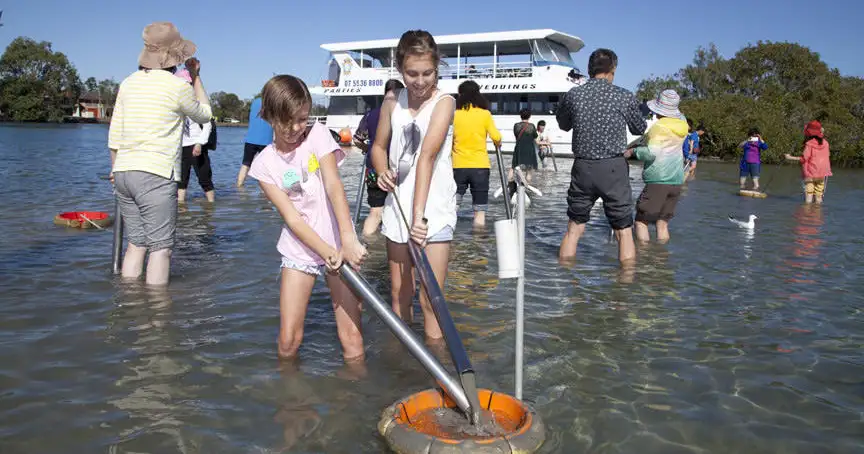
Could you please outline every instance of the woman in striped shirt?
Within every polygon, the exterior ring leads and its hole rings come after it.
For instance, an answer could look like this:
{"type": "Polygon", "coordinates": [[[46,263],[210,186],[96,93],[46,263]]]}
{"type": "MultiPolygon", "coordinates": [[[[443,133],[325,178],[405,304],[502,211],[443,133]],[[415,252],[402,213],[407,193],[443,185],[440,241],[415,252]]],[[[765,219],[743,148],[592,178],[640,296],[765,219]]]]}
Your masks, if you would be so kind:
{"type": "Polygon", "coordinates": [[[188,117],[196,123],[209,123],[212,113],[209,100],[199,76],[200,63],[191,57],[197,48],[192,42],[184,40],[174,25],[167,22],[148,24],[143,33],[145,47],[139,57],[139,70],[126,78],[120,85],[110,126],[108,145],[111,152],[112,168],[111,176],[123,221],[128,245],[123,261],[122,277],[137,279],[143,271],[145,256],[149,250],[146,278],[147,285],[167,285],[169,276],[171,252],[174,244],[177,208],[177,183],[180,177],[179,156],[184,118],[188,117]],[[174,76],[177,66],[185,61],[193,82],[192,86],[174,76]]]}

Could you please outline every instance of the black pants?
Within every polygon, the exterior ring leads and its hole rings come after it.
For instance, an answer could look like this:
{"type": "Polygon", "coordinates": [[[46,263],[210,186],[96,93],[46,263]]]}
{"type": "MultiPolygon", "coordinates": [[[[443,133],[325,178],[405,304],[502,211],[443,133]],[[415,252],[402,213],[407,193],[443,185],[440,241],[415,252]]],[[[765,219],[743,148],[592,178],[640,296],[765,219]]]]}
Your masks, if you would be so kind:
{"type": "Polygon", "coordinates": [[[194,146],[182,147],[181,166],[181,180],[178,186],[179,189],[187,189],[190,177],[191,169],[194,167],[196,175],[203,191],[206,192],[213,190],[214,186],[212,180],[212,171],[207,148],[203,148],[200,155],[196,157],[192,155],[194,146]]]}

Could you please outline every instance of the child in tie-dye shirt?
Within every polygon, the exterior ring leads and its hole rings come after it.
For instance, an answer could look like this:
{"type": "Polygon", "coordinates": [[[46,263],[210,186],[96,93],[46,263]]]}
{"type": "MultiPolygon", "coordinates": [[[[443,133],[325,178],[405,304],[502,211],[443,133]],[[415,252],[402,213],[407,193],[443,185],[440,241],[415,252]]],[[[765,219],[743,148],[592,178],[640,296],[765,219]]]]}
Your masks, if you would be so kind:
{"type": "Polygon", "coordinates": [[[632,155],[644,162],[643,175],[645,186],[637,204],[636,227],[637,240],[649,241],[648,224],[656,224],[658,241],[664,242],[669,240],[668,223],[674,215],[674,211],[678,201],[684,181],[682,146],[688,133],[688,125],[678,109],[678,103],[680,99],[674,90],[665,90],[656,101],[649,101],[648,106],[659,118],[645,134],[644,145],[628,151],[628,155],[632,155]]]}

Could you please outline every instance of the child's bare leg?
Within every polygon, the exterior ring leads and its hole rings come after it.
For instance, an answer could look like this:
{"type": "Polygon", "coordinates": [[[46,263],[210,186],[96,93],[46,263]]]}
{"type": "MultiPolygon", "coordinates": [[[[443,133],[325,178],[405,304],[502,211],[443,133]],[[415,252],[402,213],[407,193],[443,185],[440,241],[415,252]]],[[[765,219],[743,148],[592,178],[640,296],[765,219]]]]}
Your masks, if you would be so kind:
{"type": "MultiPolygon", "coordinates": [[[[429,244],[426,246],[425,250],[434,274],[442,291],[444,290],[449,260],[450,242],[438,242],[429,244]]],[[[427,339],[438,339],[443,337],[441,330],[433,311],[431,303],[424,289],[421,289],[420,299],[420,303],[424,316],[424,328],[427,339]]]]}
{"type": "Polygon", "coordinates": [[[121,277],[128,279],[135,279],[139,278],[143,271],[147,248],[129,243],[122,260],[122,266],[121,277]]]}
{"type": "Polygon", "coordinates": [[[739,178],[739,185],[742,190],[746,188],[746,184],[747,178],[746,176],[739,178]]]}
{"type": "Polygon", "coordinates": [[[327,280],[331,295],[335,316],[338,336],[342,345],[344,361],[358,361],[364,359],[364,350],[361,323],[361,314],[362,304],[353,293],[337,275],[328,273],[327,280]]]}
{"type": "Polygon", "coordinates": [[[754,177],[752,178],[753,184],[753,190],[755,191],[759,191],[759,177],[754,177]]]}
{"type": "Polygon", "coordinates": [[[363,235],[367,236],[371,236],[375,234],[378,230],[382,217],[383,207],[374,207],[370,209],[369,214],[364,222],[363,229],[363,235]]]}
{"type": "Polygon", "coordinates": [[[670,238],[668,227],[668,221],[660,219],[656,222],[657,238],[658,242],[663,243],[668,242],[670,238]]]}
{"type": "Polygon", "coordinates": [[[643,243],[646,243],[650,241],[650,235],[648,223],[640,221],[636,221],[635,226],[636,236],[637,240],[643,243]]]}
{"type": "Polygon", "coordinates": [[[186,199],[186,189],[178,189],[177,195],[178,203],[181,203],[179,204],[185,203],[186,199]]]}
{"type": "Polygon", "coordinates": [[[280,357],[286,358],[295,357],[302,342],[305,316],[309,300],[316,278],[317,277],[297,270],[286,268],[282,268],[280,291],[280,329],[278,341],[278,353],[280,357]]]}
{"type": "Polygon", "coordinates": [[[395,314],[407,323],[413,322],[413,310],[412,306],[414,294],[415,286],[412,261],[406,244],[395,243],[388,240],[387,245],[387,253],[390,270],[391,280],[391,294],[392,308],[395,314]]]}
{"type": "Polygon", "coordinates": [[[205,196],[208,201],[212,203],[215,202],[215,190],[210,190],[205,192],[205,196]]]}

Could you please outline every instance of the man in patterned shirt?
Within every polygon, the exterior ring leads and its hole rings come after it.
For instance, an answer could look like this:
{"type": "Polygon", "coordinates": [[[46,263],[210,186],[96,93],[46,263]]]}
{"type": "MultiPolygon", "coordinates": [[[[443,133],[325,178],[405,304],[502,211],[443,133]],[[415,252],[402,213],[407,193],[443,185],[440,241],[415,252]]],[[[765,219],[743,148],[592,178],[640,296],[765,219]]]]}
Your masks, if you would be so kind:
{"type": "Polygon", "coordinates": [[[572,131],[572,148],[574,159],[567,199],[569,224],[559,251],[559,260],[575,257],[579,240],[590,217],[590,212],[598,197],[603,199],[605,213],[619,243],[619,260],[623,264],[635,259],[635,244],[632,236],[633,216],[633,203],[629,178],[629,167],[624,155],[627,145],[626,127],[635,135],[642,135],[648,125],[640,112],[639,103],[632,93],[613,84],[617,63],[617,56],[612,50],[598,49],[590,55],[588,67],[590,80],[581,86],[572,88],[564,97],[555,114],[561,131],[572,131]]]}

